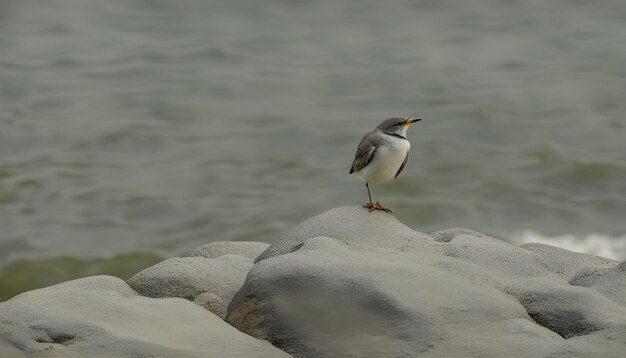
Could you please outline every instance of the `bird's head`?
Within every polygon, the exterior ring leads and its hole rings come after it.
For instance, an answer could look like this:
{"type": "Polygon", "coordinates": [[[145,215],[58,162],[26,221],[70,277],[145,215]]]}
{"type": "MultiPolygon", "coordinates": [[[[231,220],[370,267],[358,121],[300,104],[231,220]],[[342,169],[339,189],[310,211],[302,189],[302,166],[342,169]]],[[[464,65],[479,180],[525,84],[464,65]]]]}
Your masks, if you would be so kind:
{"type": "Polygon", "coordinates": [[[385,120],[378,125],[377,129],[385,133],[394,135],[395,134],[406,138],[406,133],[409,126],[413,123],[420,121],[422,119],[414,118],[394,117],[396,118],[390,118],[385,120]]]}

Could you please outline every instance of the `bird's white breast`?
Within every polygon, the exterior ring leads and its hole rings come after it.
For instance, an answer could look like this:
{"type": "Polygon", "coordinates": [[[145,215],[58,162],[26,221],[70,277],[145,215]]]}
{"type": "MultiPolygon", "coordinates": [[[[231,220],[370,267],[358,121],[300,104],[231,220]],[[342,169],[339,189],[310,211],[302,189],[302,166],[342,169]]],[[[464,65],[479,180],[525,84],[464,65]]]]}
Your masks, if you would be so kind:
{"type": "Polygon", "coordinates": [[[410,144],[408,140],[391,136],[385,141],[384,145],[377,146],[373,159],[362,169],[358,172],[359,176],[368,183],[377,184],[385,182],[393,179],[400,168],[410,148],[410,144]]]}

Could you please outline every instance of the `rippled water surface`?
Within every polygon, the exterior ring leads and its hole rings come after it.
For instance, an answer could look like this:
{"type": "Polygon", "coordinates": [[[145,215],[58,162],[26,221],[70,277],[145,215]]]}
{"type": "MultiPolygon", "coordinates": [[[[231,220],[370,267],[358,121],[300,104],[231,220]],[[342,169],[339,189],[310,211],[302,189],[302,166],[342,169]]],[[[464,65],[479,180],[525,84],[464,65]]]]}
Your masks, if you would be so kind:
{"type": "Polygon", "coordinates": [[[147,265],[155,260],[151,255],[173,256],[214,240],[253,240],[270,242],[302,220],[335,206],[364,204],[367,198],[364,185],[347,173],[360,137],[386,117],[415,115],[425,119],[409,130],[412,149],[408,167],[394,183],[372,187],[374,198],[395,209],[397,218],[418,231],[430,232],[440,228],[464,226],[512,241],[569,237],[574,245],[599,236],[599,249],[581,249],[626,259],[626,4],[622,1],[385,1],[182,1],[0,0],[0,270],[17,283],[19,272],[48,265],[76,268],[66,277],[92,273],[83,265],[67,266],[74,260],[119,260],[147,265]]]}

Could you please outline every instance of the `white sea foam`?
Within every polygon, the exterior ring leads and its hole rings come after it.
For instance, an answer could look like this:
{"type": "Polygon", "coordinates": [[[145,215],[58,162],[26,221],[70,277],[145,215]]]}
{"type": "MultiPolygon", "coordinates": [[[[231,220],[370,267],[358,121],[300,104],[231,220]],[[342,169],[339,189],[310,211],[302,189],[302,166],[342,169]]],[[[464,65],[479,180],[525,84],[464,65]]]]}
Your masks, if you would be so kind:
{"type": "Polygon", "coordinates": [[[556,236],[547,236],[531,230],[526,230],[512,235],[515,242],[519,244],[532,243],[540,243],[559,247],[567,250],[595,255],[621,261],[626,259],[626,234],[613,236],[592,233],[581,236],[579,235],[567,234],[556,236]]]}

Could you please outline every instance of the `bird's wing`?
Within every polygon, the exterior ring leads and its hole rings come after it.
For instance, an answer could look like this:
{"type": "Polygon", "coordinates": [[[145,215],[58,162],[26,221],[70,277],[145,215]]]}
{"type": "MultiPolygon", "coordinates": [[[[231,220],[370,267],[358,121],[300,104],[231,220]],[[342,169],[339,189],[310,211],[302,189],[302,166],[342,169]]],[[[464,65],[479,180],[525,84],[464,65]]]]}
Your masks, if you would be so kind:
{"type": "Polygon", "coordinates": [[[404,160],[394,177],[394,179],[402,172],[405,167],[408,160],[409,154],[408,150],[407,152],[404,160]]]}
{"type": "Polygon", "coordinates": [[[372,159],[377,148],[369,141],[367,134],[361,141],[358,146],[356,154],[349,173],[358,172],[368,164],[372,159]]]}

